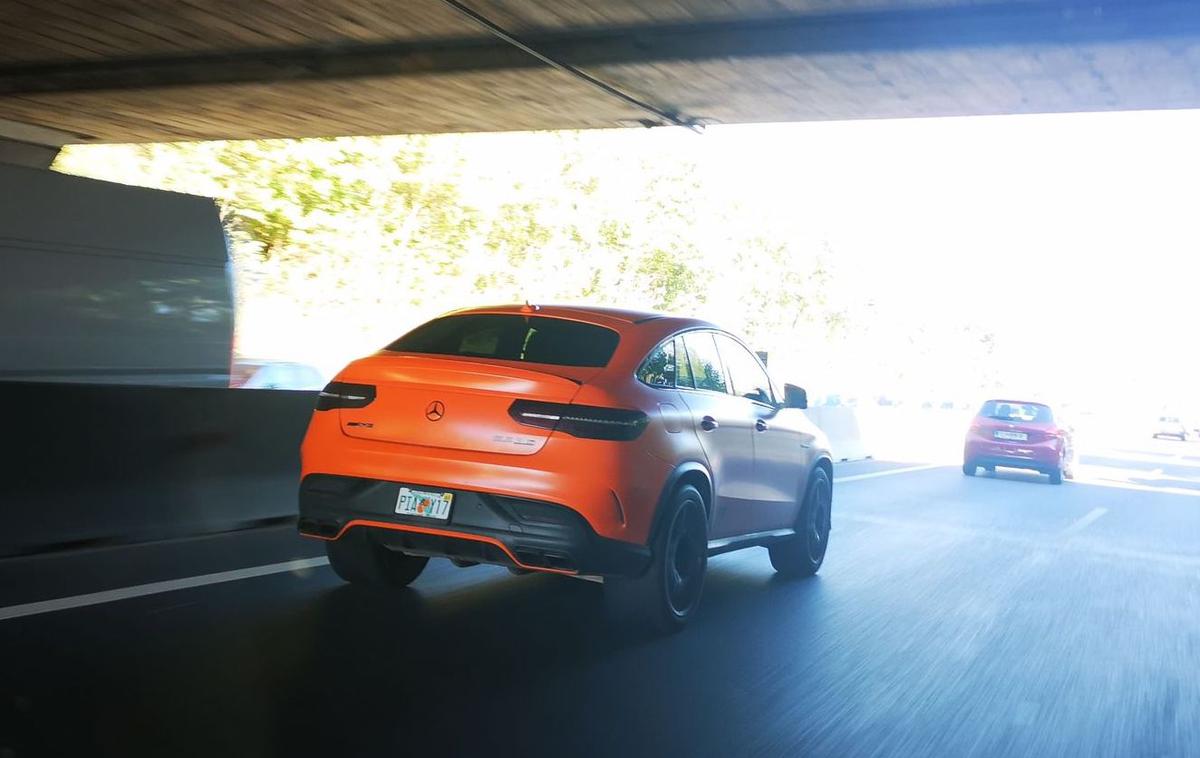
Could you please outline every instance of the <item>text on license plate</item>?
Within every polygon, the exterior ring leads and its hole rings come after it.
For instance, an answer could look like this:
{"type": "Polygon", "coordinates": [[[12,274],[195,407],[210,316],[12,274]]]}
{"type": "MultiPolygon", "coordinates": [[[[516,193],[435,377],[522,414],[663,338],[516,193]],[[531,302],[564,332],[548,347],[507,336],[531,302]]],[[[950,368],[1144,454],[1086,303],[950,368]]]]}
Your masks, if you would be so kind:
{"type": "Polygon", "coordinates": [[[424,491],[401,487],[397,499],[395,511],[398,514],[424,517],[436,519],[448,519],[454,493],[424,491]]]}
{"type": "Polygon", "coordinates": [[[1023,432],[1005,431],[995,431],[993,436],[997,439],[1020,441],[1028,441],[1028,434],[1023,432]]]}

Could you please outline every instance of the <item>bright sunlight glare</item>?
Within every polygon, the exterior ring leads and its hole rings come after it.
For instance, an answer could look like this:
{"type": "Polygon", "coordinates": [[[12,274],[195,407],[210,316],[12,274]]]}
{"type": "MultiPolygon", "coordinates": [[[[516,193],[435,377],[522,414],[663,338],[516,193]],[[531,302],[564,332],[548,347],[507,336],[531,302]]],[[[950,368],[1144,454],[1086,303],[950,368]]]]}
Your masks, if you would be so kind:
{"type": "MultiPolygon", "coordinates": [[[[1192,336],[1197,308],[1200,227],[1195,210],[1195,177],[1200,176],[1200,111],[1158,111],[811,123],[713,126],[700,136],[679,129],[591,131],[569,136],[576,159],[601,180],[600,194],[617,213],[639,201],[631,188],[656,163],[688,162],[698,191],[738,210],[702,230],[701,240],[742,239],[758,225],[819,255],[831,275],[823,295],[852,327],[839,337],[801,328],[770,346],[774,370],[817,389],[866,400],[879,396],[975,403],[980,392],[978,355],[961,355],[961,342],[946,337],[964,324],[991,341],[985,369],[987,390],[1041,397],[1090,409],[1124,409],[1137,417],[1168,410],[1196,413],[1195,379],[1199,363],[1192,336]],[[728,224],[745,226],[733,237],[728,224]]],[[[462,303],[436,298],[379,315],[300,309],[287,298],[257,298],[240,304],[239,341],[263,357],[308,361],[329,372],[446,308],[518,294],[535,302],[552,296],[551,274],[519,280],[520,292],[462,294],[462,303]],[[358,336],[345,331],[346,323],[368,325],[358,336]]],[[[431,169],[455,180],[463,201],[479,208],[496,208],[526,189],[562,180],[564,135],[549,132],[430,136],[431,169]]],[[[161,156],[140,174],[126,167],[132,146],[80,146],[65,150],[59,169],[114,180],[216,195],[201,173],[184,182],[165,179],[180,168],[161,156]]],[[[736,324],[744,303],[723,293],[743,291],[729,285],[764,273],[718,262],[720,277],[702,300],[683,309],[720,323],[736,324]]],[[[328,160],[337,140],[295,143],[315,163],[328,160]]],[[[374,266],[370,241],[350,238],[364,275],[374,266]]],[[[573,206],[556,210],[571,219],[587,209],[573,206]]]]}

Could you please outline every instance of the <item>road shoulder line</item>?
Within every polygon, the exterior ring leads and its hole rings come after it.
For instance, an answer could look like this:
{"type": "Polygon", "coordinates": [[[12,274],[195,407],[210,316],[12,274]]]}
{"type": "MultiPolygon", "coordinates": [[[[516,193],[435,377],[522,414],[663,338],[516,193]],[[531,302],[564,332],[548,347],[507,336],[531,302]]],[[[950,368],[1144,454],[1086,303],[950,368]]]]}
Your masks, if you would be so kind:
{"type": "Polygon", "coordinates": [[[947,464],[924,464],[919,465],[853,475],[838,477],[833,478],[834,483],[843,483],[863,480],[881,477],[915,472],[944,467],[947,464]]]}
{"type": "Polygon", "coordinates": [[[163,581],[4,607],[0,607],[0,621],[101,604],[173,591],[252,578],[287,572],[301,571],[325,565],[329,562],[326,557],[315,557],[163,581]]]}

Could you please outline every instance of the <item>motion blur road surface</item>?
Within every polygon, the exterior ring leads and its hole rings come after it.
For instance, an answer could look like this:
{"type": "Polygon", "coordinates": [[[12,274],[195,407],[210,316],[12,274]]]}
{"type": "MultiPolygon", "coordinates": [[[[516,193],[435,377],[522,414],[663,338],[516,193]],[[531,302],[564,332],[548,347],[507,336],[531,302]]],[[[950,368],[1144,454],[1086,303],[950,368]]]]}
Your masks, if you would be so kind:
{"type": "Polygon", "coordinates": [[[0,755],[184,755],[859,756],[1200,756],[1200,443],[1149,443],[1083,457],[1081,480],[1054,487],[1042,477],[1016,472],[966,479],[954,465],[914,469],[911,463],[862,462],[838,465],[832,544],[821,574],[812,580],[780,581],[761,548],[713,558],[703,607],[695,624],[678,636],[649,640],[612,630],[603,620],[600,585],[552,576],[516,576],[490,566],[461,570],[436,560],[408,592],[374,593],[344,586],[324,565],[35,615],[13,614],[33,598],[58,597],[131,584],[136,564],[150,582],[321,555],[320,546],[299,541],[285,528],[157,547],[10,562],[0,577],[9,618],[0,621],[0,755]]]}

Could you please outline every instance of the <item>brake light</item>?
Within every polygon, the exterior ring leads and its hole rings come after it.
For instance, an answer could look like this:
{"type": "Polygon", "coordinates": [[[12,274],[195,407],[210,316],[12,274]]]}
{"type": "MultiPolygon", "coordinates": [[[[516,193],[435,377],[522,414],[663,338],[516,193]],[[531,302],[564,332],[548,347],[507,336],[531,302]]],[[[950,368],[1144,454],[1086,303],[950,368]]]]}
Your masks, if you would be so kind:
{"type": "Polygon", "coordinates": [[[649,417],[642,411],[571,404],[562,404],[519,400],[510,405],[509,414],[517,423],[564,433],[580,438],[627,441],[637,438],[649,422],[649,417]]]}
{"type": "Polygon", "coordinates": [[[348,383],[335,381],[328,384],[318,395],[315,406],[315,410],[320,411],[341,408],[361,408],[370,404],[376,398],[376,388],[372,385],[348,383]]]}

